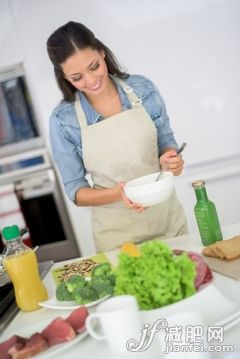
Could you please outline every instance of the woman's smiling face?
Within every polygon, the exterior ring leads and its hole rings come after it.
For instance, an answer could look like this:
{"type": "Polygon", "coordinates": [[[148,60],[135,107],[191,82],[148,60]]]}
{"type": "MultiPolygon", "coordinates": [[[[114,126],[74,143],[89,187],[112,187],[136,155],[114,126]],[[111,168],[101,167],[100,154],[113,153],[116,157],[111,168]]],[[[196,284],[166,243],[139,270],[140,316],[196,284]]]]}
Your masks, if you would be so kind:
{"type": "Polygon", "coordinates": [[[89,47],[82,50],[77,49],[75,53],[68,58],[65,62],[61,64],[62,69],[66,79],[77,89],[83,92],[90,97],[101,94],[104,90],[109,80],[107,67],[106,63],[104,59],[105,56],[103,51],[98,51],[89,47]]]}

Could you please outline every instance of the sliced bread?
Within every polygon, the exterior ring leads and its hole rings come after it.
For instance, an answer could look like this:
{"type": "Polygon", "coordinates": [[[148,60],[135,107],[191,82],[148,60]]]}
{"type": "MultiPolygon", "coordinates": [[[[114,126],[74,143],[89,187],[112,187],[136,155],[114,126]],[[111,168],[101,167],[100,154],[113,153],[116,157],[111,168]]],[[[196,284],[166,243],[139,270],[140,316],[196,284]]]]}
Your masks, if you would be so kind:
{"type": "Polygon", "coordinates": [[[226,240],[218,241],[213,244],[207,246],[203,249],[202,253],[206,256],[215,257],[223,260],[230,261],[236,259],[240,257],[240,236],[236,236],[234,237],[226,240]]]}

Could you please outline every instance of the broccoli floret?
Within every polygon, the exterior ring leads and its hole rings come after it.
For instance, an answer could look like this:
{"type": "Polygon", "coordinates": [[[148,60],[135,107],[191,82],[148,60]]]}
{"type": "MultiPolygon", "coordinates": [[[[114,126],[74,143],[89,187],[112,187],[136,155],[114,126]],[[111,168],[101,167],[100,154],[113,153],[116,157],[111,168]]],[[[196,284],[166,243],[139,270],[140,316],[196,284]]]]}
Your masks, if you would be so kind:
{"type": "Polygon", "coordinates": [[[72,293],[69,292],[66,286],[66,283],[64,282],[60,282],[62,283],[59,283],[56,289],[56,296],[57,300],[62,301],[69,301],[73,300],[73,298],[72,293]]]}
{"type": "Polygon", "coordinates": [[[99,276],[103,276],[108,274],[112,271],[110,263],[106,263],[108,262],[99,264],[93,268],[91,277],[94,278],[98,277],[99,276]]]}
{"type": "Polygon", "coordinates": [[[66,285],[67,288],[70,293],[73,293],[76,289],[85,285],[85,278],[81,276],[76,274],[77,275],[73,274],[75,275],[72,275],[65,281],[66,285]]]}
{"type": "Polygon", "coordinates": [[[116,283],[116,277],[114,273],[112,271],[107,277],[109,280],[112,286],[114,287],[116,283]]]}
{"type": "Polygon", "coordinates": [[[76,289],[74,292],[74,300],[79,304],[86,304],[90,302],[94,301],[98,299],[98,295],[94,289],[92,288],[87,284],[87,285],[81,287],[76,289]]]}
{"type": "Polygon", "coordinates": [[[100,276],[95,278],[90,282],[91,288],[97,292],[99,298],[101,298],[107,295],[112,294],[113,294],[113,290],[114,286],[112,279],[112,276],[108,275],[110,276],[100,276]]]}
{"type": "Polygon", "coordinates": [[[76,303],[81,304],[86,304],[96,300],[110,294],[113,294],[113,290],[115,285],[115,276],[113,272],[109,263],[101,263],[94,268],[92,273],[92,277],[90,281],[86,280],[86,278],[81,276],[77,274],[72,275],[65,281],[59,284],[56,291],[56,295],[58,300],[75,300],[76,303]]]}

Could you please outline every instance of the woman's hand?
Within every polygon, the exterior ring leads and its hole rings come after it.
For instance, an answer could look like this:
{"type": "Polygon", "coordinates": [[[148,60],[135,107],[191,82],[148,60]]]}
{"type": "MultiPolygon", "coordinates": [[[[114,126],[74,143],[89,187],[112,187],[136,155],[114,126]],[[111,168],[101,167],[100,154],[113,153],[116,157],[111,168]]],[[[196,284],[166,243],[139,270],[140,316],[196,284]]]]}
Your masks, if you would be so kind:
{"type": "Polygon", "coordinates": [[[121,194],[122,199],[125,204],[127,208],[131,209],[139,213],[141,213],[147,209],[147,207],[143,207],[139,204],[131,202],[126,196],[124,190],[125,182],[121,182],[117,184],[120,188],[121,194]]]}
{"type": "Polygon", "coordinates": [[[181,154],[177,155],[176,150],[170,150],[161,155],[160,158],[160,164],[162,168],[163,171],[171,171],[175,177],[181,174],[183,169],[184,161],[181,154]]]}

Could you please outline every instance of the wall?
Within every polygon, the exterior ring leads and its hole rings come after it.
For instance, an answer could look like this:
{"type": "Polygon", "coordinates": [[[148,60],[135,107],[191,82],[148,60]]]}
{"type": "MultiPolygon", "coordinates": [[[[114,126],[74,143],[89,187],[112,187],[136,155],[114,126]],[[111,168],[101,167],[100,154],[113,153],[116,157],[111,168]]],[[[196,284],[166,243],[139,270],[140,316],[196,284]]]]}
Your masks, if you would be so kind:
{"type": "MultiPolygon", "coordinates": [[[[158,86],[164,98],[178,142],[186,141],[188,146],[184,154],[186,165],[185,173],[176,180],[176,186],[188,217],[190,230],[195,232],[196,226],[193,211],[195,199],[191,184],[192,180],[206,178],[209,196],[216,203],[221,223],[225,224],[239,221],[240,205],[238,200],[240,185],[240,152],[238,143],[240,130],[239,120],[240,116],[239,100],[240,88],[240,76],[239,67],[240,59],[239,24],[240,4],[239,0],[121,0],[87,0],[50,0],[35,1],[27,0],[8,0],[13,18],[33,96],[45,138],[48,144],[48,122],[49,114],[61,97],[55,82],[52,69],[45,50],[46,39],[57,27],[70,20],[80,21],[91,28],[101,40],[111,48],[127,71],[134,73],[141,73],[151,78],[158,86]]],[[[87,254],[93,250],[89,218],[89,209],[78,209],[66,200],[83,252],[87,254]]],[[[0,68],[3,62],[0,58],[0,68]]]]}
{"type": "Polygon", "coordinates": [[[23,55],[19,36],[18,36],[16,28],[16,24],[13,18],[12,13],[8,0],[0,0],[0,21],[1,27],[0,34],[1,54],[0,59],[1,69],[7,68],[11,65],[21,62],[23,59],[23,55]]]}

